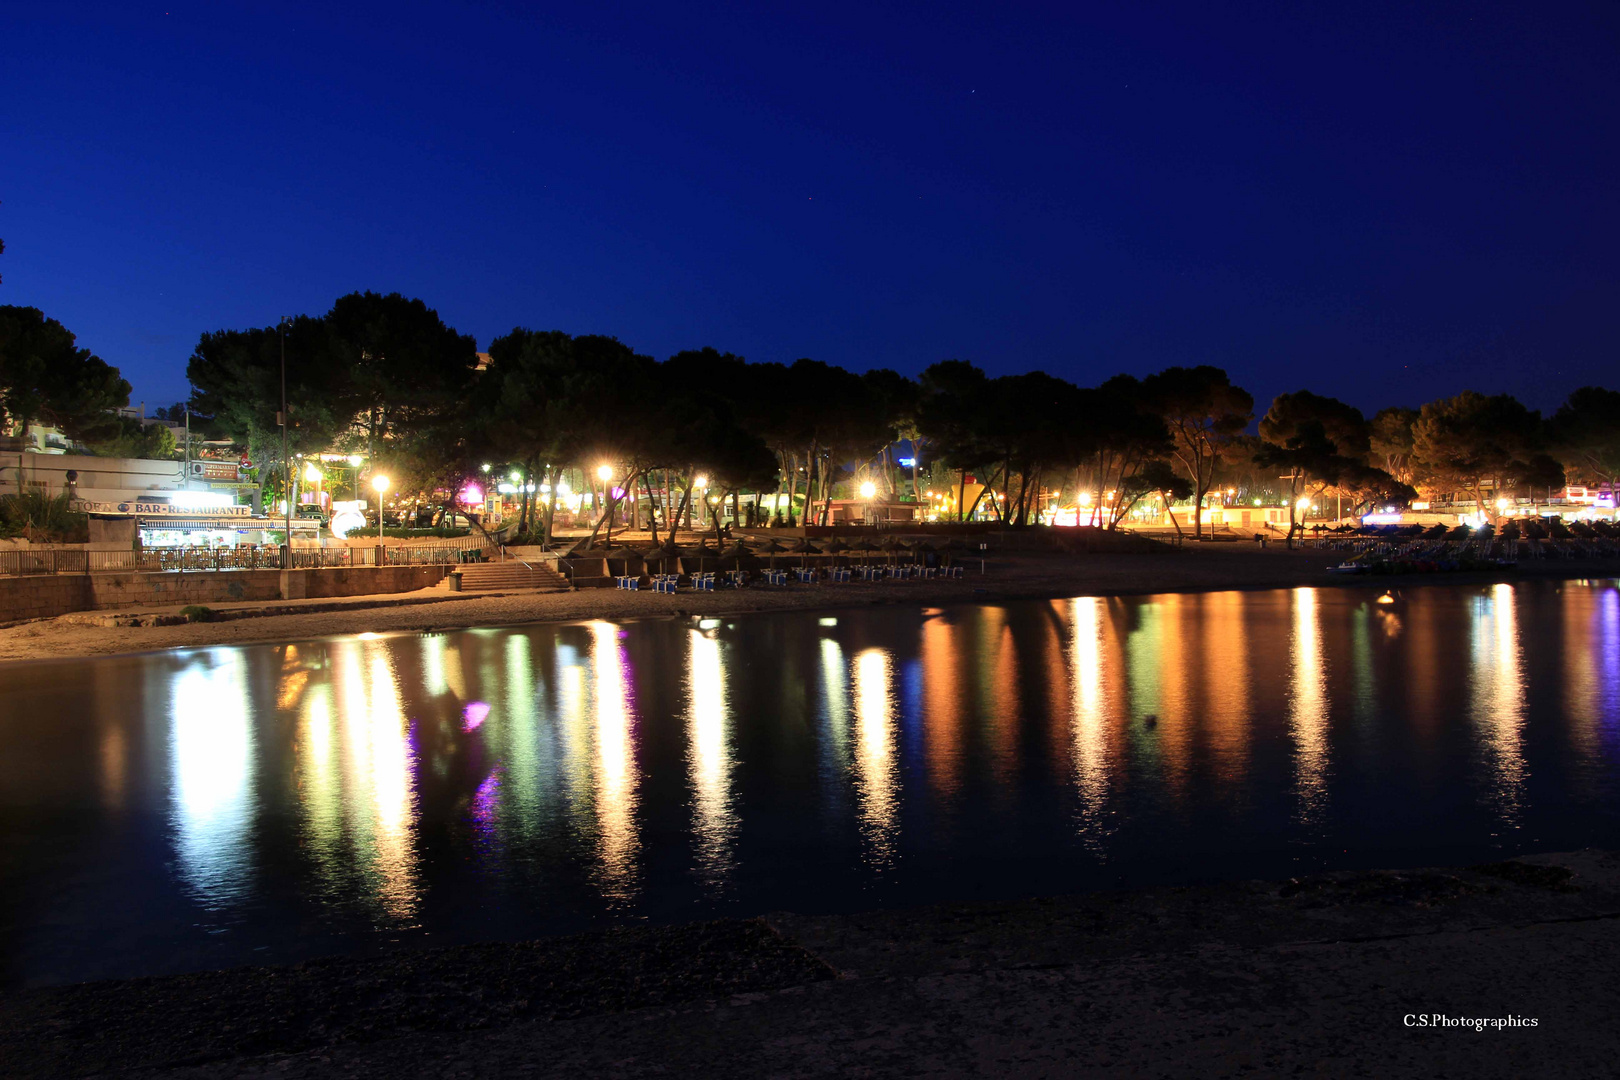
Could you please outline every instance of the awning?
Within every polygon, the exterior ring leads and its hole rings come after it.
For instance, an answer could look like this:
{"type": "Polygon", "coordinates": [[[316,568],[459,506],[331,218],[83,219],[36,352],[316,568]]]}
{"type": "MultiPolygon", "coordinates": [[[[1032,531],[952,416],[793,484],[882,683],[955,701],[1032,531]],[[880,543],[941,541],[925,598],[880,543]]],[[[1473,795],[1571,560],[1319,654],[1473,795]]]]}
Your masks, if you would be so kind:
{"type": "MultiPolygon", "coordinates": [[[[145,529],[164,529],[181,531],[194,530],[257,530],[285,527],[282,519],[249,518],[234,516],[194,516],[162,515],[138,518],[138,527],[145,529]]],[[[307,525],[311,528],[318,528],[319,522],[312,520],[307,525]]],[[[295,519],[294,524],[295,531],[302,523],[295,519]]]]}

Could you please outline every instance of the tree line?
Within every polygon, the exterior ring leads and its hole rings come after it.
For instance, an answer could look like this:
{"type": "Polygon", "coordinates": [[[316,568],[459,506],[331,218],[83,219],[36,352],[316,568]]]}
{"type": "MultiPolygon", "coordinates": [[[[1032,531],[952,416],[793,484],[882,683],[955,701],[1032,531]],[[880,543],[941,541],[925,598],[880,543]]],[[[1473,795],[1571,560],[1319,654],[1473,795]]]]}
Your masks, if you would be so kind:
{"type": "MultiPolygon", "coordinates": [[[[883,368],[858,373],[820,361],[754,362],[707,347],[656,360],[611,337],[516,328],[492,341],[484,363],[471,336],[456,332],[420,299],[366,292],[340,297],[328,312],[262,327],[203,333],[187,365],[193,415],[245,446],[269,484],[285,483],[280,462],[282,358],[285,354],[288,439],[293,453],[364,451],[406,494],[453,490],[491,461],[520,474],[522,529],[549,541],[563,472],[609,462],[613,477],[596,528],[622,510],[653,525],[690,522],[694,499],[720,498],[740,521],[759,511],[759,496],[784,491],[807,522],[825,521],[836,493],[861,474],[887,496],[921,495],[923,463],[955,484],[947,514],[965,520],[983,509],[1011,525],[1039,523],[1045,511],[1044,493],[1058,491],[1085,505],[1090,523],[1113,529],[1145,498],[1183,505],[1193,533],[1203,533],[1205,505],[1228,489],[1277,493],[1293,510],[1304,500],[1339,496],[1351,507],[1412,500],[1418,488],[1467,494],[1483,508],[1503,493],[1561,488],[1567,478],[1612,485],[1620,473],[1620,392],[1583,386],[1547,417],[1506,395],[1459,394],[1414,408],[1388,407],[1369,417],[1347,403],[1306,390],[1279,395],[1256,421],[1254,397],[1214,366],[1171,367],[1143,378],[1120,374],[1089,388],[1040,371],[994,377],[962,359],[934,363],[914,379],[883,368]],[[909,467],[895,456],[900,444],[912,447],[909,467]]],[[[37,309],[0,307],[0,403],[9,418],[42,418],[76,437],[106,429],[106,410],[127,403],[128,383],[37,309]]]]}

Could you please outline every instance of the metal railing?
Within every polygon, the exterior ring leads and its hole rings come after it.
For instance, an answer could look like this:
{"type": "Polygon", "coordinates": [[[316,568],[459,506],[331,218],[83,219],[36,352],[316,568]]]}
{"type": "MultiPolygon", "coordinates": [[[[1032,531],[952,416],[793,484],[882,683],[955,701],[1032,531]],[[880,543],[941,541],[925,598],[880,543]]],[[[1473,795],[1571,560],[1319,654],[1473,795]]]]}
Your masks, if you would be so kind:
{"type": "Polygon", "coordinates": [[[0,576],[13,576],[64,573],[85,573],[87,568],[87,551],[80,549],[13,549],[0,551],[0,576]]]}

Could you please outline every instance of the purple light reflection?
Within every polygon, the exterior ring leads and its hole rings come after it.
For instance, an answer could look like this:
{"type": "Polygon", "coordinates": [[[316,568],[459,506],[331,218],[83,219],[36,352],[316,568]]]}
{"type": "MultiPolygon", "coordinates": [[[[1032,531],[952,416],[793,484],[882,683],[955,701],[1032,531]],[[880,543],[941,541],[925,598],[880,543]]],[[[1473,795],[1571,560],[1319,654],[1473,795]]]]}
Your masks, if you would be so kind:
{"type": "Polygon", "coordinates": [[[464,732],[472,732],[477,730],[485,721],[491,710],[491,706],[485,702],[476,701],[467,703],[464,709],[462,728],[464,732]]]}
{"type": "Polygon", "coordinates": [[[478,787],[471,801],[471,816],[481,834],[487,838],[493,831],[496,821],[502,768],[498,765],[478,787]]]}

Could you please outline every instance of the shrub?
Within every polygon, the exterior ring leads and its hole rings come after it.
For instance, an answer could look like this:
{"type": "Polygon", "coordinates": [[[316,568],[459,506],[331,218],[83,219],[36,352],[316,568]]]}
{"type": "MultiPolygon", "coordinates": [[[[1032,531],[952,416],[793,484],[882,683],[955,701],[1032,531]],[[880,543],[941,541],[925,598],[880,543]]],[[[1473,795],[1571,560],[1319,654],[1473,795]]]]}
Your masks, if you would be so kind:
{"type": "Polygon", "coordinates": [[[187,605],[180,610],[179,614],[185,617],[188,622],[204,622],[213,620],[214,614],[211,608],[201,605],[187,605]]]}
{"type": "Polygon", "coordinates": [[[20,536],[36,542],[61,543],[83,543],[88,541],[88,515],[70,509],[70,499],[66,493],[52,497],[36,490],[19,494],[0,496],[0,537],[10,538],[20,536]]]}

